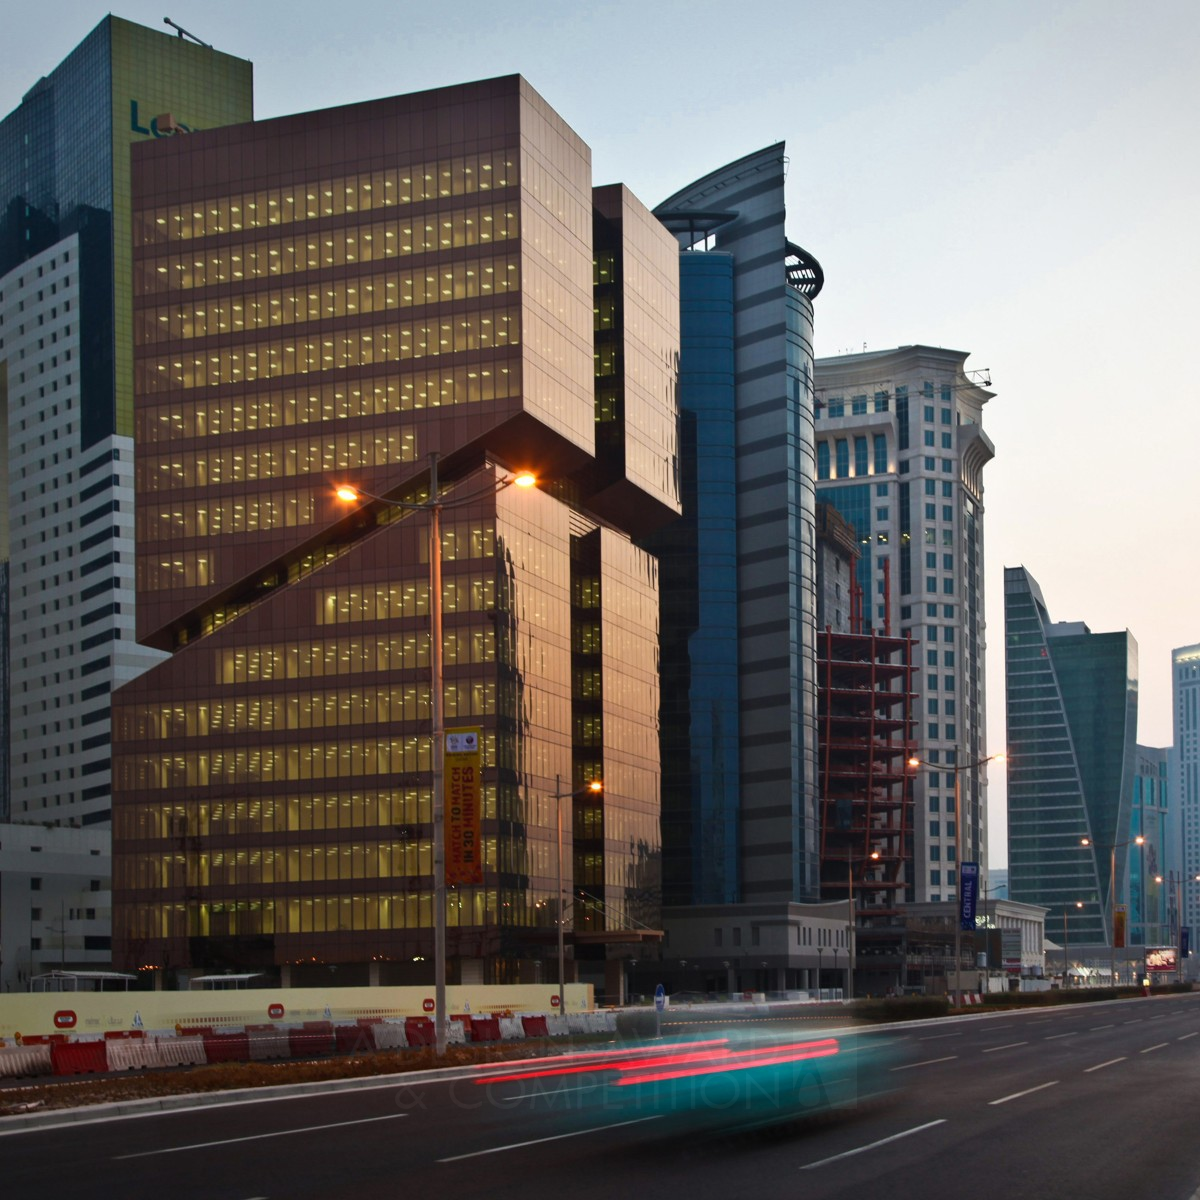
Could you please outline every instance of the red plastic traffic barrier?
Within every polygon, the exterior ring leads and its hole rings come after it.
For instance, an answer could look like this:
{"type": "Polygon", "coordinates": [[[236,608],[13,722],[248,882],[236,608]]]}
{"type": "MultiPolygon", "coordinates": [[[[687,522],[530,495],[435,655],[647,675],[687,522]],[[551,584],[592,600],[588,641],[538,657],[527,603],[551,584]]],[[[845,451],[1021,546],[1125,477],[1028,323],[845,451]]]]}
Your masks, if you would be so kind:
{"type": "Polygon", "coordinates": [[[525,1016],[521,1018],[524,1031],[526,1037],[549,1037],[549,1033],[546,1018],[543,1014],[533,1016],[525,1016]]]}
{"type": "Polygon", "coordinates": [[[222,1062],[243,1062],[250,1061],[249,1038],[246,1033],[238,1034],[215,1034],[205,1035],[203,1039],[207,1061],[211,1064],[222,1062]]]}
{"type": "Polygon", "coordinates": [[[501,1037],[500,1026],[500,1018],[496,1016],[484,1017],[476,1016],[471,1020],[469,1034],[471,1042],[482,1042],[499,1041],[501,1037]]]}
{"type": "Polygon", "coordinates": [[[358,1053],[376,1050],[374,1034],[372,1025],[354,1024],[356,1025],[339,1025],[335,1027],[336,1049],[338,1053],[358,1053]]]}
{"type": "Polygon", "coordinates": [[[436,1045],[436,1033],[433,1020],[422,1017],[410,1017],[405,1020],[406,1039],[409,1046],[436,1045]]]}
{"type": "Polygon", "coordinates": [[[332,1022],[319,1022],[305,1022],[302,1029],[292,1029],[288,1031],[289,1051],[292,1057],[332,1053],[335,1047],[335,1037],[332,1022]]]}
{"type": "Polygon", "coordinates": [[[55,1075],[65,1075],[107,1072],[108,1066],[104,1040],[83,1042],[67,1042],[53,1043],[51,1047],[52,1070],[55,1075]]]}

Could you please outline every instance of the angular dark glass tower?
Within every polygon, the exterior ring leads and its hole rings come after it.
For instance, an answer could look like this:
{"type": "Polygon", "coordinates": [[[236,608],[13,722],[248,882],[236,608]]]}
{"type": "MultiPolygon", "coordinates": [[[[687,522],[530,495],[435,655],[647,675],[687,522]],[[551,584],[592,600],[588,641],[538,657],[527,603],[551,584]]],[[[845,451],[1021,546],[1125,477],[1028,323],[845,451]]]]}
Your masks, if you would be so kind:
{"type": "Polygon", "coordinates": [[[1093,634],[1083,622],[1051,623],[1039,585],[1024,567],[1005,568],[1006,708],[1010,898],[1047,907],[1047,930],[1060,928],[1066,911],[1071,943],[1111,943],[1113,850],[1116,846],[1115,902],[1122,905],[1126,897],[1132,787],[1135,761],[1138,675],[1136,642],[1128,632],[1093,634]]]}
{"type": "Polygon", "coordinates": [[[273,971],[297,984],[338,964],[338,983],[428,981],[433,922],[430,703],[430,597],[427,517],[391,503],[426,499],[435,454],[442,502],[445,725],[480,729],[483,752],[483,881],[452,888],[448,913],[451,980],[531,981],[550,978],[558,905],[554,794],[602,778],[605,792],[565,803],[565,874],[574,902],[567,918],[582,976],[606,988],[606,958],[625,932],[658,925],[657,563],[631,541],[677,514],[675,415],[677,258],[673,241],[623,187],[592,190],[589,150],[523,79],[513,77],[192,135],[134,155],[134,241],[139,637],[172,656],[115,697],[116,824],[114,869],[118,962],[190,971],[227,967],[273,971]],[[345,482],[376,499],[349,515],[332,490],[345,482]],[[498,488],[510,468],[536,472],[539,489],[498,488]]]}

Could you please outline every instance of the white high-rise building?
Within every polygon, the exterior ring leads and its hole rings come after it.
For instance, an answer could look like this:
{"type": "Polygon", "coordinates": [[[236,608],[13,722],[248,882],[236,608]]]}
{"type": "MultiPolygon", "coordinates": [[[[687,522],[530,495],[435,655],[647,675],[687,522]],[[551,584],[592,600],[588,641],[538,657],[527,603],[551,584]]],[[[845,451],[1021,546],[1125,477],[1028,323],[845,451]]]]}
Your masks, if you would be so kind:
{"type": "Polygon", "coordinates": [[[981,424],[983,407],[992,396],[986,371],[965,370],[966,352],[917,345],[815,360],[818,499],[835,507],[857,532],[860,554],[856,569],[863,629],[910,636],[919,644],[915,682],[918,697],[916,736],[924,766],[916,775],[912,855],[914,877],[905,898],[919,902],[953,899],[957,894],[959,850],[964,861],[987,862],[985,661],[983,469],[995,451],[981,424]],[[956,766],[964,827],[956,831],[955,790],[956,766]]]}
{"type": "Polygon", "coordinates": [[[10,818],[15,821],[73,826],[108,823],[110,811],[110,691],[165,656],[134,641],[133,441],[113,434],[81,450],[80,238],[73,235],[23,262],[0,279],[0,363],[6,364],[8,449],[10,818]]]}

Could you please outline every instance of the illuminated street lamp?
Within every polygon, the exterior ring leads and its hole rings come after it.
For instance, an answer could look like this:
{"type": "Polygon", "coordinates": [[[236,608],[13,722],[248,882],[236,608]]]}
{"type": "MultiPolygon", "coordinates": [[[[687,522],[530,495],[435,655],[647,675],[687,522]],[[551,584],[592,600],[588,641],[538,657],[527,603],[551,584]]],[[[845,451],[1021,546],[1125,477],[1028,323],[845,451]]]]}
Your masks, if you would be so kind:
{"type": "MultiPolygon", "coordinates": [[[[1143,845],[1145,841],[1144,835],[1137,835],[1135,838],[1112,844],[1108,847],[1110,851],[1110,891],[1109,898],[1110,920],[1110,982],[1112,987],[1117,987],[1116,960],[1116,941],[1115,914],[1116,910],[1115,879],[1116,851],[1131,845],[1143,845]]],[[[1100,848],[1090,837],[1086,836],[1079,841],[1082,846],[1100,848]]]]}
{"type": "MultiPolygon", "coordinates": [[[[956,911],[954,920],[955,938],[955,955],[954,960],[955,982],[954,993],[956,1006],[961,1005],[961,939],[962,881],[961,836],[963,821],[960,778],[962,772],[974,770],[992,761],[1006,762],[1006,755],[1001,751],[968,763],[959,763],[955,754],[956,762],[949,767],[953,772],[953,787],[955,822],[955,839],[956,911]]],[[[913,769],[929,769],[943,771],[947,769],[946,765],[927,762],[914,756],[908,760],[908,766],[913,769]]]]}
{"type": "Polygon", "coordinates": [[[429,516],[428,538],[431,693],[431,741],[434,901],[435,1049],[438,1058],[445,1054],[448,1032],[446,1001],[446,896],[445,851],[443,692],[443,620],[441,514],[444,508],[455,508],[513,484],[528,488],[536,483],[535,477],[527,472],[493,481],[486,489],[445,502],[439,498],[438,454],[430,453],[428,500],[411,502],[373,495],[351,485],[340,485],[335,488],[337,499],[350,504],[368,500],[402,510],[427,512],[429,516]]]}
{"type": "MultiPolygon", "coordinates": [[[[1171,871],[1168,878],[1168,886],[1174,885],[1176,892],[1176,901],[1175,910],[1176,918],[1172,932],[1177,954],[1177,981],[1183,982],[1183,887],[1185,881],[1181,871],[1177,878],[1175,872],[1171,871]]],[[[1155,875],[1155,882],[1161,884],[1165,881],[1163,875],[1155,875]]],[[[1200,882],[1200,874],[1196,874],[1189,882],[1200,882]]]]}
{"type": "Polygon", "coordinates": [[[603,790],[603,783],[598,780],[591,781],[583,788],[565,793],[561,793],[561,775],[556,774],[556,788],[552,798],[556,803],[557,855],[557,886],[558,890],[557,927],[558,1002],[560,1017],[566,1013],[564,981],[565,975],[565,959],[564,930],[566,919],[563,878],[562,800],[590,794],[600,794],[603,790]]]}
{"type": "MultiPolygon", "coordinates": [[[[1063,989],[1065,990],[1067,986],[1069,965],[1068,962],[1068,925],[1067,920],[1068,912],[1068,908],[1064,905],[1063,916],[1063,989]]],[[[1075,908],[1080,909],[1084,908],[1082,901],[1075,901],[1075,908]]]]}

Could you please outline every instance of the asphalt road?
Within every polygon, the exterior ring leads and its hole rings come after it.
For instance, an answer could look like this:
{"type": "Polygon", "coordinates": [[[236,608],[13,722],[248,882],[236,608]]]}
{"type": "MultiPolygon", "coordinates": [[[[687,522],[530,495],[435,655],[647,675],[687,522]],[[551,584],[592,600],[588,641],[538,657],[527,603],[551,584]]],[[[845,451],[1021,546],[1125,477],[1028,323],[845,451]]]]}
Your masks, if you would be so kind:
{"type": "Polygon", "coordinates": [[[6,1198],[112,1197],[124,1200],[227,1200],[383,1197],[512,1200],[650,1197],[722,1200],[746,1196],[915,1200],[984,1200],[1031,1196],[1179,1200],[1200,1198],[1200,995],[1143,999],[941,1020],[904,1030],[905,1058],[888,1072],[905,1089],[893,1100],[845,1120],[731,1135],[707,1112],[699,1125],[602,1105],[587,1075],[476,1084],[471,1078],[419,1083],[393,1080],[350,1092],[329,1092],[48,1128],[0,1131],[0,1185],[6,1198]]]}

